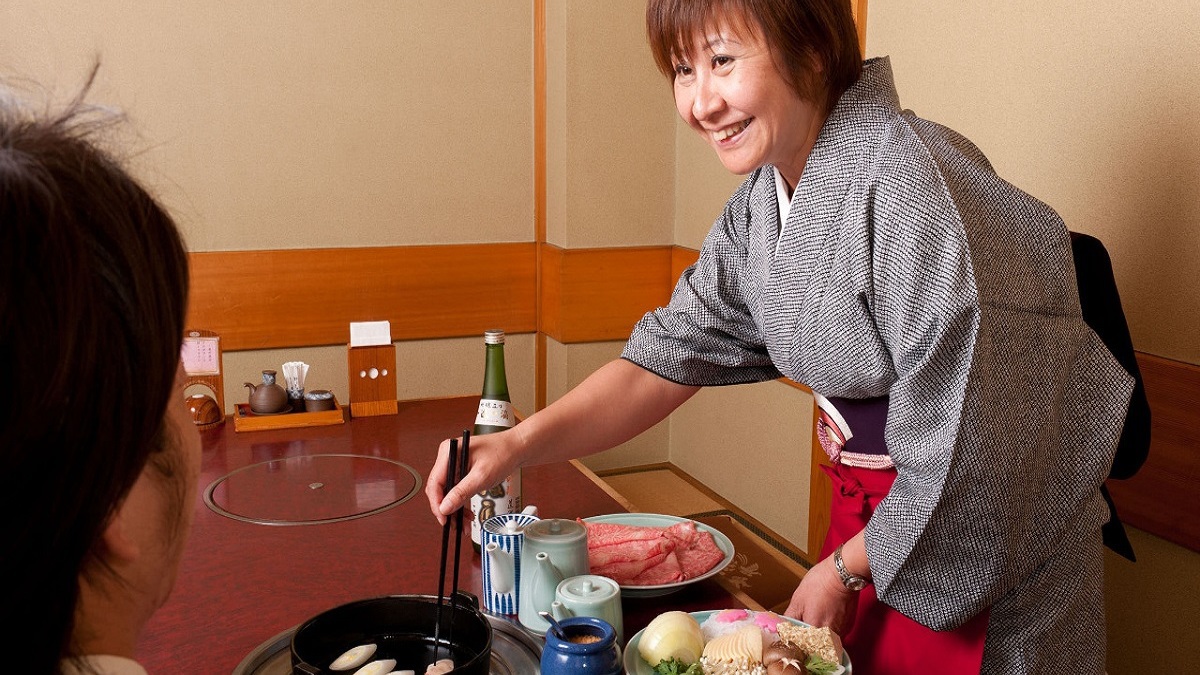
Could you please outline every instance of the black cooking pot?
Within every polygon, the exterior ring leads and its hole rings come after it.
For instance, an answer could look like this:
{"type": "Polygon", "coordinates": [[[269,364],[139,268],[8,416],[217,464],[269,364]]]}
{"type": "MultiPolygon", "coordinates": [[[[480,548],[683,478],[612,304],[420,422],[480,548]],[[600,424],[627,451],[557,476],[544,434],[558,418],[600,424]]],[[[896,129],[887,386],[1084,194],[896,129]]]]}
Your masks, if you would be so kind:
{"type": "Polygon", "coordinates": [[[328,670],[328,666],[346,651],[360,645],[374,643],[378,648],[370,660],[396,659],[395,670],[411,669],[423,674],[427,666],[439,659],[452,658],[456,666],[452,672],[467,675],[486,675],[490,672],[492,637],[492,627],[479,609],[477,598],[461,590],[442,605],[439,636],[436,644],[434,636],[438,602],[436,596],[396,595],[360,600],[336,607],[310,619],[297,628],[291,642],[291,659],[294,675],[347,675],[328,670]]]}

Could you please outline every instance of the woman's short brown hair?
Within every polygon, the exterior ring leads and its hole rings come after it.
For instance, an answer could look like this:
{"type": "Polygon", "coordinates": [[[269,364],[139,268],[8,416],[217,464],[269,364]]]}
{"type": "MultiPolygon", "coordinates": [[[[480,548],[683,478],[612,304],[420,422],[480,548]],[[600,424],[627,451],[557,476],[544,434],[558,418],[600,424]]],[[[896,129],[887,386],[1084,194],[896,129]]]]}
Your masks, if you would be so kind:
{"type": "Polygon", "coordinates": [[[104,531],[146,467],[174,479],[163,482],[177,490],[168,514],[178,522],[190,507],[178,486],[188,475],[179,458],[178,430],[166,417],[168,406],[182,406],[175,386],[187,306],[189,262],[182,238],[170,215],[122,164],[124,154],[109,140],[122,118],[83,101],[96,77],[95,65],[79,95],[60,113],[27,100],[18,89],[0,82],[0,368],[8,393],[0,410],[0,474],[23,488],[0,491],[0,531],[7,551],[0,558],[0,578],[13,580],[0,607],[8,642],[22,646],[9,655],[6,672],[58,673],[60,660],[80,654],[74,630],[81,594],[81,578],[104,570],[104,531]]]}
{"type": "Polygon", "coordinates": [[[802,99],[821,105],[828,111],[861,74],[862,58],[849,0],[649,0],[647,7],[647,30],[650,46],[658,68],[670,79],[674,78],[675,63],[681,55],[691,57],[691,40],[723,25],[738,30],[750,30],[761,36],[772,51],[778,68],[802,99]]]}

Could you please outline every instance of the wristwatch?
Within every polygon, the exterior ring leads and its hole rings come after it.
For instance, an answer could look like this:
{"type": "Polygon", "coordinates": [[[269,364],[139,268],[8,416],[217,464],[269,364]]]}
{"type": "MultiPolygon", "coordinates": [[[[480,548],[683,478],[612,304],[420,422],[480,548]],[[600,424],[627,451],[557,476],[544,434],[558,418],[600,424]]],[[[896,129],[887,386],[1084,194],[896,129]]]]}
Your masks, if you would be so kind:
{"type": "Polygon", "coordinates": [[[842,545],[839,545],[835,551],[833,557],[835,567],[844,586],[851,591],[861,591],[869,582],[866,578],[850,573],[845,566],[842,555],[842,545]]]}

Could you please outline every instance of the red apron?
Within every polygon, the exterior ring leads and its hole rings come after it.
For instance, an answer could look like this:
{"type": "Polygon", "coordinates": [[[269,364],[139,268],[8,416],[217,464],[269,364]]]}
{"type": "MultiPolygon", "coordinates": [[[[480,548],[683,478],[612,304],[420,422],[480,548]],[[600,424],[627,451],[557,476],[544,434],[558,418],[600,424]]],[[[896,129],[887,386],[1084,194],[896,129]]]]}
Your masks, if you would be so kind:
{"type": "MultiPolygon", "coordinates": [[[[855,675],[960,675],[980,672],[989,612],[984,611],[955,630],[940,632],[929,629],[879,601],[876,596],[874,585],[868,585],[860,593],[853,627],[843,637],[845,647],[851,658],[855,675]]],[[[821,552],[822,559],[832,554],[835,549],[863,529],[878,503],[886,496],[896,475],[895,469],[876,470],[845,466],[839,463],[832,467],[822,466],[833,482],[831,524],[821,552]]]]}

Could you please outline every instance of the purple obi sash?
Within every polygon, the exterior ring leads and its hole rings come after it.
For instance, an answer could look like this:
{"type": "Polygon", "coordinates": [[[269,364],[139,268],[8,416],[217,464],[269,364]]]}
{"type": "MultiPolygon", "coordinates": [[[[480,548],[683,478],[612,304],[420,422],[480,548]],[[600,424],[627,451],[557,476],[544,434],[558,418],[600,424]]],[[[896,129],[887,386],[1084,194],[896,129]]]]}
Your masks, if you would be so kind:
{"type": "Polygon", "coordinates": [[[817,437],[822,447],[833,463],[872,469],[884,469],[893,467],[884,438],[889,398],[885,396],[863,399],[854,399],[834,397],[827,398],[814,391],[814,396],[820,412],[816,428],[817,437]]]}

